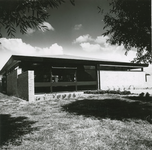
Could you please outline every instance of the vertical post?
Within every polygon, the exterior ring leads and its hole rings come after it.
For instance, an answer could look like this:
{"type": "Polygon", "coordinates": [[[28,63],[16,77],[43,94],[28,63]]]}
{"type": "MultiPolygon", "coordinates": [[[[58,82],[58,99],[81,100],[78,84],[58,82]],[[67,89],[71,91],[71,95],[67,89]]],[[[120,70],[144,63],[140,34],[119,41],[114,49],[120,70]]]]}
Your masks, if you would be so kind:
{"type": "Polygon", "coordinates": [[[100,71],[99,70],[97,71],[98,77],[98,90],[101,90],[101,84],[100,81],[101,83],[100,76],[100,71]]]}
{"type": "Polygon", "coordinates": [[[75,77],[75,84],[76,82],[75,87],[76,92],[77,90],[77,70],[76,68],[75,77]]]}
{"type": "Polygon", "coordinates": [[[50,91],[52,94],[52,67],[51,65],[50,72],[50,91]]]}
{"type": "Polygon", "coordinates": [[[100,70],[98,70],[98,63],[96,66],[96,72],[97,76],[96,74],[97,78],[97,90],[100,90],[100,70]]]}
{"type": "Polygon", "coordinates": [[[34,97],[35,92],[34,89],[34,71],[28,71],[28,98],[29,102],[31,102],[35,100],[34,97]]]}

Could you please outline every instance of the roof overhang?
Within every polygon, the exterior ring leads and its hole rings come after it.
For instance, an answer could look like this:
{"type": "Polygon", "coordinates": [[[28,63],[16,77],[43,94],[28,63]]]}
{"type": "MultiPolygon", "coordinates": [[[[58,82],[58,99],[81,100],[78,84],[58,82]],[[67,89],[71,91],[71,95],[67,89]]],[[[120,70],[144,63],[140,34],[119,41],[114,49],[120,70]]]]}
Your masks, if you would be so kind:
{"type": "Polygon", "coordinates": [[[65,54],[64,58],[62,55],[54,56],[30,56],[16,55],[12,55],[10,58],[1,70],[0,73],[0,74],[4,74],[5,73],[18,64],[18,63],[23,62],[40,63],[46,63],[51,61],[52,62],[55,64],[59,63],[62,64],[64,63],[69,64],[83,64],[88,65],[86,64],[93,65],[97,65],[97,69],[100,70],[102,70],[104,68],[108,68],[110,69],[111,67],[114,68],[134,69],[140,69],[138,68],[148,67],[148,64],[140,64],[124,62],[107,61],[103,60],[95,59],[80,57],[70,57],[72,56],[67,57],[65,54]]]}
{"type": "Polygon", "coordinates": [[[125,64],[127,63],[123,64],[99,64],[98,66],[98,70],[109,70],[107,69],[111,70],[109,69],[114,70],[125,70],[136,69],[140,69],[146,67],[148,67],[148,64],[138,64],[132,63],[134,64],[130,63],[125,64]]]}
{"type": "Polygon", "coordinates": [[[10,58],[3,67],[0,71],[1,76],[2,75],[6,72],[10,70],[12,68],[17,66],[20,61],[21,60],[15,60],[12,55],[10,58]]]}

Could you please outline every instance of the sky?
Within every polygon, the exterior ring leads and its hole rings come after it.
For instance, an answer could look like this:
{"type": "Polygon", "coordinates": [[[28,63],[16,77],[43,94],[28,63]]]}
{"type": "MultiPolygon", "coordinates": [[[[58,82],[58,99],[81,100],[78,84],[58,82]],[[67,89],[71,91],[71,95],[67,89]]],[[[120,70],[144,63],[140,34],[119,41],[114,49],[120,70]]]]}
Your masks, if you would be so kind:
{"type": "Polygon", "coordinates": [[[126,57],[125,53],[125,49],[123,45],[120,46],[116,45],[111,45],[105,41],[110,37],[106,36],[102,36],[105,30],[103,30],[104,24],[103,19],[103,15],[98,12],[97,6],[101,6],[105,11],[105,12],[109,10],[108,0],[75,0],[75,6],[72,5],[69,0],[65,0],[67,1],[61,5],[57,8],[58,9],[54,8],[49,11],[50,16],[47,21],[40,25],[46,25],[48,30],[42,30],[27,28],[27,34],[22,35],[20,32],[16,32],[15,37],[11,39],[7,37],[6,30],[1,31],[4,37],[0,39],[0,70],[12,54],[13,56],[14,54],[23,55],[40,55],[38,56],[45,55],[70,55],[93,58],[97,58],[103,60],[130,62],[136,55],[136,49],[133,47],[126,57]]]}

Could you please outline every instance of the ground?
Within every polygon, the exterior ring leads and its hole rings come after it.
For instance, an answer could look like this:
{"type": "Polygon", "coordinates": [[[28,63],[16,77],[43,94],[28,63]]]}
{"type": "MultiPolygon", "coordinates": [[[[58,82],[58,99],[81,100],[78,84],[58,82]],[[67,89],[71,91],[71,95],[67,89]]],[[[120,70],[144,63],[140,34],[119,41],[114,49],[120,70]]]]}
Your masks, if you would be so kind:
{"type": "Polygon", "coordinates": [[[83,94],[78,96],[60,97],[53,99],[42,100],[30,103],[18,98],[4,95],[5,94],[0,93],[0,145],[1,149],[26,150],[97,150],[119,150],[117,149],[126,150],[134,150],[138,149],[143,150],[152,150],[152,133],[151,126],[152,122],[151,118],[152,114],[152,101],[151,97],[140,97],[136,95],[103,94],[83,94]]]}

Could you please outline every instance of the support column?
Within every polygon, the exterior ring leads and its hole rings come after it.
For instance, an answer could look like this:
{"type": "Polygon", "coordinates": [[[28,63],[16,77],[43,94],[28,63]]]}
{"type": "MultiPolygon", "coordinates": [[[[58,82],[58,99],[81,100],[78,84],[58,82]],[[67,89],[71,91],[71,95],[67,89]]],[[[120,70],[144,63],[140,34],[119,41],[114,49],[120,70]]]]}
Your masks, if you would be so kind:
{"type": "Polygon", "coordinates": [[[29,92],[28,96],[28,100],[29,102],[33,102],[35,100],[34,97],[35,92],[34,89],[34,71],[28,71],[28,94],[29,92]]]}
{"type": "Polygon", "coordinates": [[[50,92],[52,93],[53,92],[52,89],[52,68],[51,66],[50,73],[50,92]]]}
{"type": "Polygon", "coordinates": [[[98,90],[101,90],[101,83],[100,74],[100,70],[97,70],[97,80],[98,90]]]}

